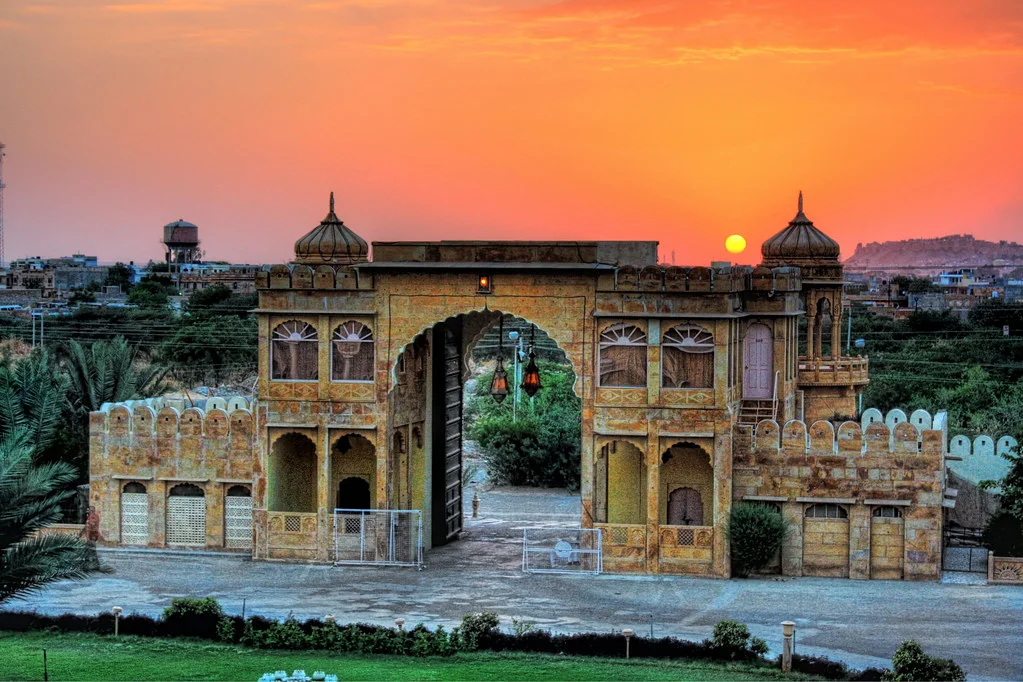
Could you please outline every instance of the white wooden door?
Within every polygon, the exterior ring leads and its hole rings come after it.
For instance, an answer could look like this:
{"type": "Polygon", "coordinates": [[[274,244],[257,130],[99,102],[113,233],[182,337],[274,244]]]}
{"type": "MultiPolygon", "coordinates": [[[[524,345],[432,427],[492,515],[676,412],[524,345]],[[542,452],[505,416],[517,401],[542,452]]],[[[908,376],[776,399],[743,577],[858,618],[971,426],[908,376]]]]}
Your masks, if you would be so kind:
{"type": "Polygon", "coordinates": [[[248,496],[225,496],[225,544],[226,548],[249,549],[252,545],[252,498],[248,496]]]}
{"type": "Polygon", "coordinates": [[[204,547],[206,543],[206,501],[204,497],[180,496],[168,496],[167,505],[167,518],[166,541],[168,545],[179,545],[204,547]]]}
{"type": "Polygon", "coordinates": [[[749,399],[769,399],[773,397],[773,340],[770,328],[763,324],[755,323],[748,327],[744,342],[744,366],[743,397],[749,399]]]}
{"type": "Polygon", "coordinates": [[[132,545],[147,545],[149,540],[148,525],[148,493],[121,493],[121,544],[132,545]]]}

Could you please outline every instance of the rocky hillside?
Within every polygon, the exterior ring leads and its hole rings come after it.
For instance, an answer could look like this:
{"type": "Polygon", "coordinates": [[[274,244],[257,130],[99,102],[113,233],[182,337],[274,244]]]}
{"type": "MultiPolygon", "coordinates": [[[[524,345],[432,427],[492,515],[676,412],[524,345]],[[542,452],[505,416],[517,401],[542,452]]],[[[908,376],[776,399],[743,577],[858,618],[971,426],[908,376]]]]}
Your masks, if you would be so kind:
{"type": "Polygon", "coordinates": [[[1023,265],[1023,245],[1006,241],[994,242],[976,239],[971,235],[952,235],[944,237],[925,239],[916,239],[858,244],[852,256],[844,262],[847,268],[860,269],[912,267],[925,268],[948,268],[1023,265]]]}

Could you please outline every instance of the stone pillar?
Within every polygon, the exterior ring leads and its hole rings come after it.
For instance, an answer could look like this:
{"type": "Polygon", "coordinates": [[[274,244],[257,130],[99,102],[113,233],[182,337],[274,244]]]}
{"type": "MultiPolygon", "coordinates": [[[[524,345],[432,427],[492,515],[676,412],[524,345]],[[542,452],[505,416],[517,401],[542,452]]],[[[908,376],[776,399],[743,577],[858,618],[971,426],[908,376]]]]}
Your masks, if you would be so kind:
{"type": "Polygon", "coordinates": [[[816,316],[814,312],[808,312],[807,317],[807,348],[806,355],[808,359],[813,360],[815,357],[815,345],[814,332],[816,316]]]}
{"type": "Polygon", "coordinates": [[[803,538],[803,504],[795,502],[783,502],[782,507],[782,513],[786,526],[785,536],[782,547],[782,574],[788,576],[802,576],[803,538]]]}
{"type": "Polygon", "coordinates": [[[646,569],[646,573],[659,573],[659,514],[660,504],[659,495],[660,483],[659,479],[660,457],[660,439],[656,433],[650,433],[648,437],[645,456],[647,467],[647,476],[646,569]]]}
{"type": "Polygon", "coordinates": [[[729,518],[732,504],[732,445],[730,425],[719,421],[713,444],[712,462],[714,495],[712,524],[714,528],[711,574],[718,577],[730,577],[730,555],[728,542],[724,530],[729,518]]]}
{"type": "Polygon", "coordinates": [[[648,362],[647,375],[648,405],[655,405],[659,404],[659,396],[661,380],[661,333],[660,320],[648,320],[647,343],[648,362]]]}
{"type": "Polygon", "coordinates": [[[321,419],[320,427],[317,431],[315,439],[317,450],[317,493],[316,498],[317,502],[318,518],[316,542],[316,560],[321,561],[327,561],[331,542],[332,520],[330,512],[334,509],[330,503],[330,448],[329,433],[325,419],[321,419]]]}
{"type": "Polygon", "coordinates": [[[833,359],[838,360],[841,356],[841,333],[842,313],[841,302],[839,299],[832,307],[832,351],[831,355],[833,359]]]}
{"type": "Polygon", "coordinates": [[[205,486],[206,510],[206,547],[212,549],[220,549],[224,547],[225,501],[225,485],[210,480],[205,486]]]}
{"type": "Polygon", "coordinates": [[[172,484],[165,481],[153,481],[151,487],[147,482],[147,490],[149,494],[149,511],[150,547],[166,547],[166,511],[167,493],[172,484]]]}
{"type": "Polygon", "coordinates": [[[853,579],[870,579],[870,549],[871,535],[870,531],[871,515],[871,508],[865,505],[849,505],[849,577],[853,579]]]}

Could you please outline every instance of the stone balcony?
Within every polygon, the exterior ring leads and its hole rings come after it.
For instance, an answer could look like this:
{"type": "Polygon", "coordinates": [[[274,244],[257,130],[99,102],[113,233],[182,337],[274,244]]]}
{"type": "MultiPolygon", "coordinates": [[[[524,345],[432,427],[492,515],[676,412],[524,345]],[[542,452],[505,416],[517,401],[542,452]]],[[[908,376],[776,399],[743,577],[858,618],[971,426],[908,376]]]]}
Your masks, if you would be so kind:
{"type": "Polygon", "coordinates": [[[799,357],[797,381],[800,386],[866,385],[869,381],[868,373],[870,360],[866,357],[818,358],[812,359],[805,357],[799,357]]]}

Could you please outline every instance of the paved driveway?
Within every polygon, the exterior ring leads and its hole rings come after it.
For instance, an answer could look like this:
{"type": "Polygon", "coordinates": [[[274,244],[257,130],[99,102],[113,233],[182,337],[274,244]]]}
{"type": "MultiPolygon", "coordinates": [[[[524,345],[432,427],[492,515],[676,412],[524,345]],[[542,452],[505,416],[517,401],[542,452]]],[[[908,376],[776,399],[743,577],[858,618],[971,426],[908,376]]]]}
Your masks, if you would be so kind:
{"type": "Polygon", "coordinates": [[[955,658],[973,679],[1023,679],[1023,591],[1021,587],[804,578],[784,579],[719,580],[661,576],[530,575],[521,573],[521,528],[573,522],[579,506],[570,496],[553,496],[545,502],[533,492],[509,490],[485,493],[480,520],[468,519],[465,539],[428,553],[426,569],[334,567],[255,562],[236,556],[185,555],[142,551],[105,551],[102,558],[116,573],[82,583],[62,583],[10,608],[29,608],[49,613],[69,611],[94,613],[120,604],[128,612],[158,614],[175,595],[216,596],[230,613],[240,613],[244,598],[247,612],[279,617],[292,613],[299,619],[333,613],[339,620],[391,624],[398,615],[413,623],[455,625],[465,613],[486,609],[498,612],[507,624],[513,617],[560,631],[609,631],[629,627],[640,633],[699,639],[708,637],[715,622],[726,618],[745,622],[777,652],[781,645],[780,621],[790,619],[797,622],[797,652],[823,654],[859,667],[886,665],[901,640],[915,638],[931,653],[955,658]]]}

